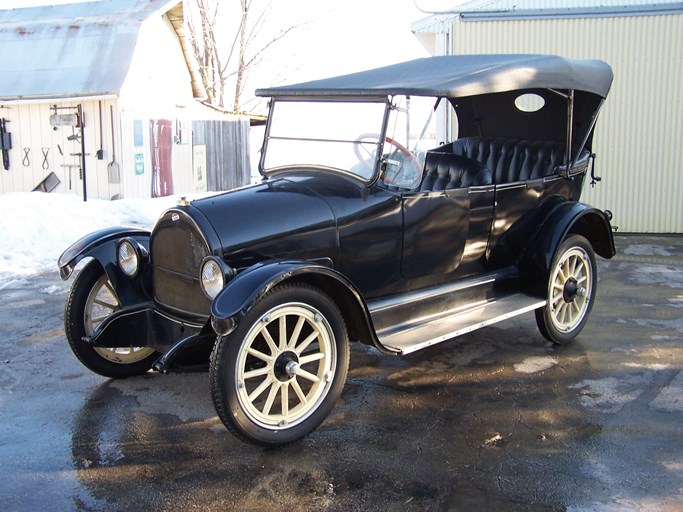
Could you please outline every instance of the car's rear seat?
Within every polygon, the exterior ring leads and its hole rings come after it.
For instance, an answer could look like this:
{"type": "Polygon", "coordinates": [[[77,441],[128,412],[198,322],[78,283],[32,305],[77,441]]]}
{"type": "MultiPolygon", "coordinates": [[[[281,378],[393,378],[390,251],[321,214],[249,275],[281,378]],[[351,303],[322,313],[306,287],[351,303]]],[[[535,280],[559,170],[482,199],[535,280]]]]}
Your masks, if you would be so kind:
{"type": "MultiPolygon", "coordinates": [[[[512,183],[519,181],[533,180],[555,175],[558,167],[564,163],[565,144],[554,142],[543,142],[485,137],[465,137],[427,153],[425,160],[425,174],[420,190],[440,190],[493,184],[512,183]]],[[[590,153],[585,150],[581,158],[587,158],[590,153]]]]}
{"type": "Polygon", "coordinates": [[[564,163],[566,145],[562,143],[480,137],[468,137],[455,140],[452,145],[452,153],[474,159],[491,169],[493,176],[494,183],[499,184],[538,179],[556,174],[557,167],[564,163]]]}
{"type": "MultiPolygon", "coordinates": [[[[420,190],[439,190],[491,184],[499,184],[538,179],[556,174],[557,167],[564,163],[566,145],[562,143],[482,137],[459,138],[451,144],[443,146],[426,154],[425,165],[425,173],[420,190]]],[[[584,150],[582,158],[587,158],[590,153],[584,150]]]]}

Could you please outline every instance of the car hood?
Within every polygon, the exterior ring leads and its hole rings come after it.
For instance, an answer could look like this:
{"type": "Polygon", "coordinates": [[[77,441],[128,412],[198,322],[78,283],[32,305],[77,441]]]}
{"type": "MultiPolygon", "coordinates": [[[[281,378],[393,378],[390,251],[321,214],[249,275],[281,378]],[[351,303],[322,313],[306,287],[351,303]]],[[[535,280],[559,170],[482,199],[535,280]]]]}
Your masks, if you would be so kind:
{"type": "Polygon", "coordinates": [[[217,233],[221,247],[211,249],[219,253],[227,263],[236,268],[244,268],[264,260],[305,259],[330,258],[336,261],[338,248],[335,216],[327,201],[320,196],[312,184],[315,180],[300,180],[288,178],[277,178],[257,185],[194,201],[189,211],[195,211],[204,217],[217,233]]]}

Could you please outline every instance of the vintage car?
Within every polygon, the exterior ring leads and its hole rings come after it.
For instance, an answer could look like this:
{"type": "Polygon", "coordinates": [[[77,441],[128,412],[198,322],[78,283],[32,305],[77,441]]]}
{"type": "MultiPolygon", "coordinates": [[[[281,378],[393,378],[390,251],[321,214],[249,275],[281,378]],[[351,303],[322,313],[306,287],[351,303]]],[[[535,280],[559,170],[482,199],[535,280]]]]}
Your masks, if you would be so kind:
{"type": "Polygon", "coordinates": [[[598,181],[593,172],[592,140],[597,117],[612,83],[612,71],[605,62],[543,55],[470,55],[426,58],[343,76],[256,91],[271,100],[259,167],[264,180],[252,186],[191,201],[184,198],[161,216],[152,231],[119,227],[91,233],[67,249],[58,262],[64,280],[82,259],[89,260],[76,276],[65,305],[65,332],[73,352],[91,371],[113,378],[208,365],[211,394],[218,416],[231,431],[245,440],[267,446],[287,444],[306,436],[326,418],[342,391],[347,374],[350,340],[370,344],[386,355],[404,355],[523,313],[534,312],[541,335],[557,344],[569,343],[585,326],[597,292],[596,254],[610,259],[615,253],[609,214],[578,201],[586,180],[598,181]]]}

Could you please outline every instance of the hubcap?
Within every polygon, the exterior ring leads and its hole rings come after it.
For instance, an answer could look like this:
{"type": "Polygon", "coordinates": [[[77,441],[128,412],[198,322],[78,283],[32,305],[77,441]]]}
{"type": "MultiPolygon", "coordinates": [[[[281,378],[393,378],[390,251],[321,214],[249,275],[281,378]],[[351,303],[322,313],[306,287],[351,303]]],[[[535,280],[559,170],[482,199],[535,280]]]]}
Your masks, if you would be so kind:
{"type": "Polygon", "coordinates": [[[284,382],[289,380],[297,374],[299,370],[299,360],[297,354],[292,351],[286,351],[277,356],[273,368],[274,375],[279,381],[284,382]]]}
{"type": "Polygon", "coordinates": [[[308,304],[290,303],[275,307],[262,316],[252,327],[242,343],[236,369],[236,386],[238,399],[242,409],[251,421],[270,429],[280,429],[293,426],[303,421],[317,409],[329,390],[336,363],[336,347],[332,330],[324,315],[308,304]]]}
{"type": "Polygon", "coordinates": [[[573,247],[562,255],[562,257],[555,268],[550,282],[549,299],[549,308],[554,326],[561,332],[570,332],[583,320],[589,307],[589,301],[593,284],[592,268],[588,254],[580,247],[573,247]]]}
{"type": "Polygon", "coordinates": [[[569,303],[569,302],[573,301],[577,294],[579,289],[579,287],[575,279],[572,277],[565,283],[563,295],[565,302],[569,303]]]}

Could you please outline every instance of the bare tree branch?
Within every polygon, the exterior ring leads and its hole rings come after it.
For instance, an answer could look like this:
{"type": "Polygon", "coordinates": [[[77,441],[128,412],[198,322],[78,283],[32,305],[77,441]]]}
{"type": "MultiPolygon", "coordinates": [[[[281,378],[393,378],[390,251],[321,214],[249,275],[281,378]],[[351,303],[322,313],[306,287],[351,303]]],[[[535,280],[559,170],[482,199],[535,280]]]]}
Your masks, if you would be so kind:
{"type": "MultiPolygon", "coordinates": [[[[239,9],[239,14],[235,18],[235,28],[232,32],[228,45],[219,46],[216,37],[219,16],[223,14],[219,7],[219,0],[193,0],[193,5],[188,8],[188,21],[189,37],[194,56],[197,61],[201,78],[206,91],[208,103],[222,108],[224,104],[225,89],[229,81],[233,88],[232,110],[237,112],[242,110],[242,98],[249,73],[262,62],[264,53],[294,30],[303,24],[295,24],[277,31],[276,35],[259,45],[259,41],[267,31],[266,26],[270,23],[274,0],[269,0],[260,8],[256,8],[254,0],[228,0],[239,9]],[[195,13],[199,20],[194,20],[195,13]]],[[[223,0],[223,7],[228,2],[223,0]]]]}

